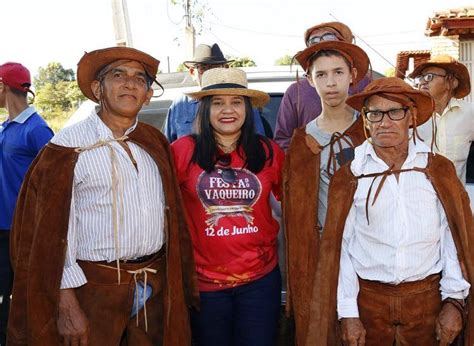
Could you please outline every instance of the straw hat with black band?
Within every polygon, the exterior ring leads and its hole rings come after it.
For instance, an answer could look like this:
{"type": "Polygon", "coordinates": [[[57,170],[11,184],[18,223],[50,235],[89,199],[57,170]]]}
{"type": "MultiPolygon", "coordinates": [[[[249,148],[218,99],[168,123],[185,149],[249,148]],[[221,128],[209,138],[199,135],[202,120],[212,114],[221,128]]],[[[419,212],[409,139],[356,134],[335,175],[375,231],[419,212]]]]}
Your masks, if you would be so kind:
{"type": "Polygon", "coordinates": [[[387,77],[372,81],[362,92],[354,95],[347,98],[346,103],[353,108],[363,113],[366,100],[372,96],[376,95],[390,99],[403,104],[408,100],[413,102],[417,110],[416,127],[428,121],[432,114],[434,109],[434,99],[426,92],[415,89],[401,79],[396,77],[387,77]]]}
{"type": "Polygon", "coordinates": [[[421,72],[426,68],[432,66],[441,68],[452,74],[456,77],[458,81],[458,85],[454,91],[454,97],[458,99],[462,98],[466,96],[470,93],[471,89],[471,85],[469,72],[466,66],[457,60],[450,56],[446,55],[441,55],[432,58],[429,60],[417,66],[414,70],[409,76],[411,78],[415,78],[421,75],[421,72]]]}
{"type": "Polygon", "coordinates": [[[122,62],[127,61],[136,61],[143,65],[143,67],[148,75],[153,81],[161,86],[156,80],[156,76],[158,69],[159,61],[151,56],[139,50],[127,47],[112,47],[96,50],[88,53],[86,52],[78,63],[77,78],[77,82],[81,90],[86,97],[95,102],[99,102],[92,90],[91,85],[94,80],[97,80],[98,74],[107,66],[118,61],[122,62]]]}
{"type": "Polygon", "coordinates": [[[341,41],[321,41],[299,52],[295,56],[295,58],[306,72],[308,72],[309,66],[313,56],[317,54],[319,51],[326,50],[338,51],[343,56],[351,63],[352,67],[357,69],[357,74],[352,84],[355,84],[362,80],[368,72],[370,61],[368,56],[363,49],[354,44],[341,41]]]}
{"type": "Polygon", "coordinates": [[[270,96],[266,93],[258,90],[248,89],[248,83],[245,71],[235,68],[215,68],[204,72],[202,79],[202,90],[185,94],[195,99],[199,100],[207,96],[220,95],[227,95],[244,96],[249,97],[251,102],[254,107],[262,107],[270,100],[270,96]]]}

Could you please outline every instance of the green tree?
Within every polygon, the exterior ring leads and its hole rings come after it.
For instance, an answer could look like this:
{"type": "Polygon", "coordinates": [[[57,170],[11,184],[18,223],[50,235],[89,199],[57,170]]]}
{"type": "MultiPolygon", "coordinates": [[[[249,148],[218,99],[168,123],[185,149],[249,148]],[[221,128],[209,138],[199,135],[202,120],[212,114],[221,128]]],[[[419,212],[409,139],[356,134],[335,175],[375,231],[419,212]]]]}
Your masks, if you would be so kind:
{"type": "Polygon", "coordinates": [[[253,60],[249,57],[238,57],[226,56],[226,59],[229,60],[235,60],[228,65],[231,67],[250,67],[257,66],[254,60],[253,60]]]}
{"type": "Polygon", "coordinates": [[[59,62],[53,62],[44,67],[40,67],[37,76],[34,77],[34,83],[36,94],[35,105],[52,128],[56,131],[60,129],[64,123],[75,110],[81,101],[85,99],[80,90],[75,79],[75,75],[72,69],[65,69],[59,62]]]}
{"type": "Polygon", "coordinates": [[[287,54],[279,58],[275,61],[275,65],[282,66],[287,65],[291,65],[293,57],[290,55],[287,54]]]}
{"type": "Polygon", "coordinates": [[[183,64],[185,63],[182,63],[178,65],[176,69],[176,72],[184,72],[188,70],[187,67],[183,64]]]}
{"type": "Polygon", "coordinates": [[[388,68],[384,71],[384,75],[387,77],[394,77],[395,75],[395,68],[393,67],[389,67],[391,68],[388,68]]]}

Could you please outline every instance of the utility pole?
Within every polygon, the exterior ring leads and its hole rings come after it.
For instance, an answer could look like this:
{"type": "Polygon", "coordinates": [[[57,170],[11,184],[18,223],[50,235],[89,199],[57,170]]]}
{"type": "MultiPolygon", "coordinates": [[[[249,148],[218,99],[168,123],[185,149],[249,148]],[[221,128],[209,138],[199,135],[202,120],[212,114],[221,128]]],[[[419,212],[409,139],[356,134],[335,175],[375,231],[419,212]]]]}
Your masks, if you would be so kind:
{"type": "Polygon", "coordinates": [[[195,30],[192,24],[191,9],[191,0],[184,0],[183,2],[185,13],[185,27],[184,31],[185,37],[185,51],[187,59],[192,59],[194,55],[195,41],[195,30]]]}
{"type": "Polygon", "coordinates": [[[115,34],[116,44],[118,46],[133,47],[132,37],[131,32],[127,6],[127,0],[112,0],[112,9],[114,29],[115,34]]]}

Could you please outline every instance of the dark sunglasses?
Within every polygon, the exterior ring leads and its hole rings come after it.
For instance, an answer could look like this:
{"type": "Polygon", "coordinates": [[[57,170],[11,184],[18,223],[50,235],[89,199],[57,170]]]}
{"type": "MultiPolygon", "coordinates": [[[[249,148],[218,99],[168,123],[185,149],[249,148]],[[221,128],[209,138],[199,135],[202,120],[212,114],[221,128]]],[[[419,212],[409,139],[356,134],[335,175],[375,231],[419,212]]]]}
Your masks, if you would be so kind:
{"type": "Polygon", "coordinates": [[[229,184],[234,184],[237,179],[237,173],[235,170],[230,167],[231,161],[231,155],[229,154],[225,154],[218,157],[216,163],[219,167],[218,168],[218,173],[220,173],[221,177],[224,181],[225,182],[229,184]]]}

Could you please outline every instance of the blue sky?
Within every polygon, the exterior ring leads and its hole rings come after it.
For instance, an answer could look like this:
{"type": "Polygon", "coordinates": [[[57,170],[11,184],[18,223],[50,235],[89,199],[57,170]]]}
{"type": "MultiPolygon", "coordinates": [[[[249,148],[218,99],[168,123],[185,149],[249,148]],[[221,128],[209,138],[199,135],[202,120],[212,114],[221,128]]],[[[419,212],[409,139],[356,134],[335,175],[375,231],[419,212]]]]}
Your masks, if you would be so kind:
{"type": "MultiPolygon", "coordinates": [[[[468,5],[467,1],[449,0],[414,0],[374,1],[334,0],[328,1],[290,0],[208,0],[203,2],[209,8],[204,17],[204,31],[196,39],[197,43],[219,43],[225,54],[252,57],[261,67],[272,65],[276,59],[286,54],[292,55],[304,47],[302,36],[306,28],[321,22],[339,20],[349,25],[359,38],[357,42],[369,55],[375,70],[382,72],[391,66],[362,41],[366,41],[389,61],[395,64],[396,54],[399,50],[430,49],[430,40],[423,34],[427,21],[434,11],[468,5]]],[[[35,74],[39,66],[43,66],[52,61],[60,61],[65,67],[74,69],[83,52],[115,45],[111,0],[0,0],[0,10],[3,30],[0,53],[0,63],[7,61],[18,61],[23,63],[35,74]]],[[[134,46],[153,55],[162,61],[160,69],[167,72],[168,57],[172,71],[186,57],[184,53],[183,12],[180,7],[171,5],[170,0],[128,0],[128,5],[134,46]]]]}

